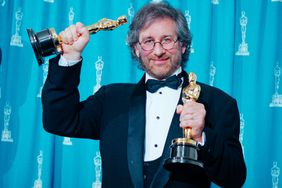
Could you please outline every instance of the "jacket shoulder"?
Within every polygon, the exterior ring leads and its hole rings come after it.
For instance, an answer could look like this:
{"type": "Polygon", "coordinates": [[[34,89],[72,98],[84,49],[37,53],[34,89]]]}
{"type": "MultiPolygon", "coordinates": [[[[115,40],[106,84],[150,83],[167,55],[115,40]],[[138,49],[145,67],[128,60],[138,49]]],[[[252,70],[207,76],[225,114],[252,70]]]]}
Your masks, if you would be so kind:
{"type": "Polygon", "coordinates": [[[223,102],[224,101],[230,101],[235,100],[236,102],[236,99],[231,96],[231,95],[224,91],[216,87],[205,84],[206,83],[196,82],[201,86],[201,90],[200,97],[205,99],[207,100],[214,99],[212,100],[217,99],[223,102]]]}

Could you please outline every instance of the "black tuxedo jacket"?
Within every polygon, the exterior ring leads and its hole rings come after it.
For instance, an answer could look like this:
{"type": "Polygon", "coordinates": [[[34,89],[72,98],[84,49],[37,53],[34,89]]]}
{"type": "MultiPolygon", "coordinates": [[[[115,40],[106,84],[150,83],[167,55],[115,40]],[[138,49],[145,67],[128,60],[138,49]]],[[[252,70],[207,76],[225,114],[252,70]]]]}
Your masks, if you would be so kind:
{"type": "MultiPolygon", "coordinates": [[[[143,170],[144,142],[145,130],[145,113],[146,95],[144,75],[138,84],[113,84],[101,87],[99,91],[84,101],[80,102],[78,88],[80,78],[81,62],[71,67],[62,67],[58,66],[58,56],[50,61],[48,77],[45,83],[42,95],[43,111],[43,124],[46,131],[63,136],[95,139],[100,140],[100,149],[102,160],[102,185],[107,188],[120,187],[133,187],[140,188],[144,187],[143,170]]],[[[206,143],[199,151],[199,158],[204,164],[204,168],[198,172],[194,172],[187,170],[187,174],[172,174],[164,169],[162,165],[165,159],[169,157],[169,146],[172,139],[182,137],[182,130],[179,126],[179,115],[175,113],[169,131],[161,160],[162,161],[155,175],[151,185],[152,188],[165,187],[209,187],[211,181],[223,187],[241,187],[245,180],[246,176],[246,169],[239,140],[239,116],[237,104],[235,100],[220,90],[201,83],[199,83],[201,87],[201,92],[198,102],[203,103],[207,111],[204,131],[206,135],[206,143]]],[[[183,87],[187,86],[187,74],[185,75],[183,87]]]]}

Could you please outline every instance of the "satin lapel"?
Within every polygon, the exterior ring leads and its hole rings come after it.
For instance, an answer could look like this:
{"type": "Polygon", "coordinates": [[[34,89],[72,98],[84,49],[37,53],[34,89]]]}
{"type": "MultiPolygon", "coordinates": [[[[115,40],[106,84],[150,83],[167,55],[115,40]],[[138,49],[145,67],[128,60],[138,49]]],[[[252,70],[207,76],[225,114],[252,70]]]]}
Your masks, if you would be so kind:
{"type": "Polygon", "coordinates": [[[131,177],[134,187],[144,187],[143,176],[143,166],[144,146],[145,124],[145,113],[146,96],[145,83],[145,78],[144,75],[138,84],[137,84],[132,96],[130,104],[129,115],[128,139],[127,143],[127,147],[128,165],[131,177]]]}
{"type": "MultiPolygon", "coordinates": [[[[176,113],[176,109],[170,127],[167,138],[166,139],[165,147],[162,156],[166,159],[163,159],[163,161],[168,158],[170,153],[170,149],[169,146],[171,145],[171,141],[176,138],[182,137],[183,135],[182,129],[179,126],[179,114],[176,113]]],[[[188,85],[188,76],[186,72],[184,72],[184,76],[183,77],[184,81],[182,85],[182,89],[188,85]]],[[[178,104],[183,104],[182,98],[182,95],[180,94],[178,102],[178,104]]]]}
{"type": "MultiPolygon", "coordinates": [[[[179,126],[179,114],[175,113],[172,120],[166,141],[164,149],[162,156],[161,162],[156,175],[150,187],[154,188],[155,187],[164,187],[164,186],[167,182],[169,179],[170,172],[166,170],[163,168],[163,164],[164,164],[166,159],[169,158],[170,154],[170,148],[171,142],[173,139],[182,137],[183,133],[182,134],[182,130],[179,126]]],[[[188,76],[186,72],[184,72],[184,81],[182,87],[182,88],[187,86],[188,84],[188,76]]],[[[178,104],[183,104],[181,97],[181,94],[179,98],[178,104]]]]}

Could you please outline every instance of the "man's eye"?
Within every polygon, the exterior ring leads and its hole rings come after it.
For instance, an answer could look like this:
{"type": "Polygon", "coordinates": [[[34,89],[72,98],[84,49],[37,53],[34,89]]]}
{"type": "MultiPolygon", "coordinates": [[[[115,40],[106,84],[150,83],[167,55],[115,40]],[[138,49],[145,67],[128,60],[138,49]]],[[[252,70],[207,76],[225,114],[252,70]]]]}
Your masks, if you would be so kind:
{"type": "Polygon", "coordinates": [[[150,39],[151,40],[146,40],[142,42],[146,45],[154,43],[154,41],[150,39]]]}
{"type": "Polygon", "coordinates": [[[166,39],[165,37],[162,41],[162,43],[163,43],[167,44],[172,42],[173,41],[172,38],[168,37],[166,39]]]}

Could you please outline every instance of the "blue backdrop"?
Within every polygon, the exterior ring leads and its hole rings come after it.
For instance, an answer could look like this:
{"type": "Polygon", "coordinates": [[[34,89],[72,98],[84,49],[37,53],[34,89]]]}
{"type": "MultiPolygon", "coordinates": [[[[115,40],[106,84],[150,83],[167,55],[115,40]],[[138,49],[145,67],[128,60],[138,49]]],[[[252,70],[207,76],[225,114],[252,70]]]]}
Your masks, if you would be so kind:
{"type": "MultiPolygon", "coordinates": [[[[125,0],[121,1],[113,0],[80,0],[0,0],[0,46],[2,50],[2,62],[0,66],[0,187],[6,188],[29,187],[39,188],[60,187],[76,188],[101,187],[101,161],[97,141],[56,136],[43,131],[42,124],[41,90],[48,71],[48,58],[43,66],[38,66],[26,32],[26,28],[31,28],[36,32],[53,27],[58,33],[70,24],[80,21],[87,25],[94,23],[104,17],[114,19],[122,15],[126,15],[130,21],[138,9],[149,1],[125,0]]],[[[281,87],[282,49],[282,0],[200,0],[169,0],[172,5],[182,10],[186,17],[193,36],[192,51],[186,70],[196,72],[199,81],[218,87],[237,99],[241,117],[240,138],[247,167],[247,179],[244,187],[282,187],[280,175],[280,169],[282,165],[282,153],[281,149],[282,139],[282,91],[281,87]]],[[[137,82],[142,74],[132,60],[125,40],[129,23],[109,32],[100,32],[93,36],[83,54],[84,62],[82,70],[81,83],[79,87],[82,100],[97,90],[101,85],[118,82],[137,82]]]]}

